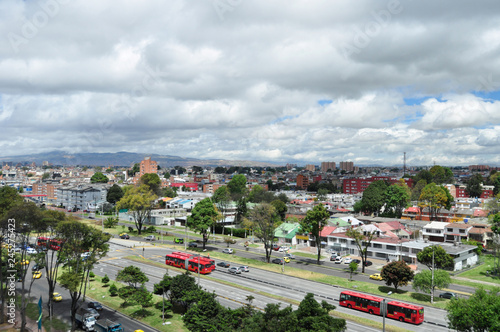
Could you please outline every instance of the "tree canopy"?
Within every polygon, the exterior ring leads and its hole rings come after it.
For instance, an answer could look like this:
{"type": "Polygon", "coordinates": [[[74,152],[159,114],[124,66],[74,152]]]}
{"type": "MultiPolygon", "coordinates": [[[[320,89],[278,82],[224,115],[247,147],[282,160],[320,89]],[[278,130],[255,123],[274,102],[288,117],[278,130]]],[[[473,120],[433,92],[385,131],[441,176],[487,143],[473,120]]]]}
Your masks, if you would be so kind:
{"type": "Polygon", "coordinates": [[[125,191],[125,193],[121,200],[117,204],[117,209],[128,209],[134,220],[139,236],[142,231],[142,225],[147,219],[150,215],[154,202],[158,197],[152,193],[146,185],[142,185],[138,187],[133,187],[130,189],[125,191]]]}
{"type": "Polygon", "coordinates": [[[430,220],[436,220],[438,211],[442,208],[445,208],[448,204],[449,199],[448,194],[443,187],[439,186],[434,183],[430,183],[424,187],[421,193],[419,200],[418,206],[422,208],[428,208],[429,210],[430,220]]]}
{"type": "Polygon", "coordinates": [[[150,191],[154,193],[155,195],[160,196],[161,194],[161,180],[159,176],[155,173],[147,173],[143,175],[142,175],[139,181],[139,185],[144,185],[148,187],[150,191]]]}
{"type": "Polygon", "coordinates": [[[398,287],[408,285],[409,282],[413,280],[414,274],[413,270],[402,260],[394,261],[387,264],[382,268],[381,272],[381,276],[387,285],[390,286],[392,285],[397,292],[398,287]]]}
{"type": "Polygon", "coordinates": [[[193,209],[191,215],[187,219],[187,227],[203,235],[203,249],[205,249],[206,242],[208,238],[208,231],[211,226],[217,221],[218,213],[215,207],[210,198],[205,198],[196,204],[193,209]]]}
{"type": "Polygon", "coordinates": [[[129,286],[136,289],[144,284],[149,281],[149,278],[143,273],[139,267],[131,265],[131,266],[126,267],[120,271],[118,273],[116,277],[116,281],[122,281],[129,284],[129,286]]]}
{"type": "Polygon", "coordinates": [[[425,248],[417,254],[417,259],[419,263],[426,265],[430,269],[432,269],[432,265],[433,247],[434,249],[434,264],[435,268],[442,269],[454,266],[453,265],[453,260],[451,256],[440,246],[432,245],[434,246],[429,246],[425,248]]]}
{"type": "Polygon", "coordinates": [[[264,244],[266,252],[266,260],[269,264],[272,251],[272,245],[274,241],[274,235],[276,228],[280,225],[281,221],[278,214],[273,206],[267,203],[263,203],[256,206],[250,211],[249,215],[249,219],[252,224],[252,229],[254,229],[254,233],[264,244]]]}
{"type": "Polygon", "coordinates": [[[474,294],[467,299],[463,298],[451,299],[446,308],[448,312],[448,327],[453,330],[474,332],[487,331],[500,331],[500,302],[499,289],[487,292],[482,288],[478,288],[474,294]]]}
{"type": "MultiPolygon", "coordinates": [[[[433,294],[436,287],[437,288],[442,289],[448,287],[451,282],[451,278],[448,272],[443,270],[435,269],[434,274],[434,280],[432,283],[432,271],[428,270],[424,270],[420,272],[415,275],[413,280],[412,285],[415,290],[433,294]]],[[[430,298],[433,299],[433,296],[430,298]]]]}
{"type": "Polygon", "coordinates": [[[227,185],[230,193],[233,200],[237,200],[246,194],[247,189],[246,188],[247,178],[242,174],[236,174],[238,175],[234,175],[227,185]]]}
{"type": "Polygon", "coordinates": [[[318,204],[311,210],[307,211],[305,218],[300,221],[301,229],[301,233],[311,233],[315,240],[317,251],[317,264],[319,264],[321,256],[321,238],[320,236],[321,232],[326,225],[330,215],[326,209],[323,204],[318,204]]]}
{"type": "Polygon", "coordinates": [[[383,180],[378,180],[373,182],[363,191],[362,200],[363,210],[368,213],[373,213],[378,215],[379,211],[383,207],[385,203],[384,198],[384,193],[387,189],[387,185],[383,180]]]}
{"type": "Polygon", "coordinates": [[[108,177],[101,172],[96,172],[92,175],[91,179],[91,183],[105,183],[109,182],[109,181],[108,177]]]}
{"type": "Polygon", "coordinates": [[[393,184],[387,188],[383,194],[384,203],[385,203],[383,215],[388,217],[401,218],[404,209],[408,206],[410,199],[409,191],[406,185],[403,186],[399,184],[393,184]]]}
{"type": "Polygon", "coordinates": [[[351,228],[347,230],[346,235],[354,240],[356,245],[358,249],[359,255],[362,261],[362,273],[364,273],[367,259],[368,247],[370,246],[371,242],[375,236],[375,232],[368,232],[366,235],[361,231],[357,228],[351,228]]]}
{"type": "Polygon", "coordinates": [[[112,203],[110,204],[115,204],[123,197],[124,193],[120,186],[116,184],[113,184],[108,191],[106,197],[107,202],[112,203]]]}
{"type": "Polygon", "coordinates": [[[482,184],[484,183],[484,179],[480,173],[476,173],[471,176],[467,182],[466,186],[466,190],[467,192],[470,197],[480,197],[482,193],[482,184]]]}

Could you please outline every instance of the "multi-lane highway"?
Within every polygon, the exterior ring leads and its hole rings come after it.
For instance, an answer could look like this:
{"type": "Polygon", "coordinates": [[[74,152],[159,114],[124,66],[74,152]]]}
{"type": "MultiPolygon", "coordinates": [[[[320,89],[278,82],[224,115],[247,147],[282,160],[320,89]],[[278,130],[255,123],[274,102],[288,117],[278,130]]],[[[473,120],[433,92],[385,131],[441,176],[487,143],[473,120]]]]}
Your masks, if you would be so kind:
{"type": "MultiPolygon", "coordinates": [[[[221,304],[228,307],[235,308],[247,303],[246,299],[249,294],[254,297],[253,306],[262,309],[268,303],[279,303],[283,306],[289,305],[286,300],[280,301],[274,297],[300,302],[308,292],[314,293],[317,300],[325,300],[337,306],[336,310],[367,319],[382,322],[382,318],[338,306],[338,300],[341,289],[333,286],[263,270],[251,268],[250,272],[239,275],[231,275],[224,269],[218,268],[207,278],[201,277],[199,281],[201,286],[208,291],[215,291],[221,304]],[[231,286],[232,283],[240,287],[231,286]],[[272,294],[268,297],[264,294],[272,294]]],[[[125,259],[126,256],[135,255],[139,257],[145,255],[147,260],[164,263],[164,255],[174,249],[148,245],[143,247],[128,248],[123,246],[124,241],[112,240],[111,249],[108,257],[102,260],[95,270],[96,274],[102,275],[107,274],[112,278],[122,268],[132,264],[141,268],[149,277],[148,289],[152,289],[152,285],[161,279],[167,267],[158,267],[125,259]]],[[[387,324],[415,331],[430,331],[447,330],[445,318],[446,311],[430,307],[425,307],[425,321],[422,325],[417,326],[392,320],[385,320],[387,324]]],[[[238,251],[238,255],[259,255],[254,252],[238,251]]],[[[174,275],[183,271],[179,269],[169,269],[169,274],[174,275]]],[[[348,322],[350,330],[358,330],[356,325],[348,322]]],[[[359,326],[359,330],[367,331],[366,327],[359,326]]],[[[306,268],[315,268],[314,263],[306,268]]],[[[125,244],[132,245],[130,241],[125,244]]]]}

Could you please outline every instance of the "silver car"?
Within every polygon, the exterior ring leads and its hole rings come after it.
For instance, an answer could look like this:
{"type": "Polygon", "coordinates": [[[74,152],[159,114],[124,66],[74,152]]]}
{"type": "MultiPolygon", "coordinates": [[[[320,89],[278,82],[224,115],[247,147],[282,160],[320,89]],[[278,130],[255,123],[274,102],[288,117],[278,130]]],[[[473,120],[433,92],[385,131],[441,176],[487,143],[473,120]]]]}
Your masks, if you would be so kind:
{"type": "Polygon", "coordinates": [[[238,267],[231,267],[228,269],[229,273],[236,274],[241,274],[241,269],[238,267]]]}

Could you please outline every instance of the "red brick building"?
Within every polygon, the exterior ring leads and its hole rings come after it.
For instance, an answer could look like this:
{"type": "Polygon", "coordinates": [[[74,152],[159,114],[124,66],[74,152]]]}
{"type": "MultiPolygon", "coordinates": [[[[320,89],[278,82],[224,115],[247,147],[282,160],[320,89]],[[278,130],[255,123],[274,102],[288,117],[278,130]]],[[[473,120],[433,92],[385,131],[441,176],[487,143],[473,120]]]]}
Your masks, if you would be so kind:
{"type": "MultiPolygon", "coordinates": [[[[387,181],[392,184],[399,182],[400,178],[379,176],[369,177],[353,178],[343,179],[343,194],[353,194],[362,193],[372,182],[380,180],[387,181]]],[[[403,179],[407,185],[411,188],[413,184],[413,180],[408,178],[403,179]]]]}

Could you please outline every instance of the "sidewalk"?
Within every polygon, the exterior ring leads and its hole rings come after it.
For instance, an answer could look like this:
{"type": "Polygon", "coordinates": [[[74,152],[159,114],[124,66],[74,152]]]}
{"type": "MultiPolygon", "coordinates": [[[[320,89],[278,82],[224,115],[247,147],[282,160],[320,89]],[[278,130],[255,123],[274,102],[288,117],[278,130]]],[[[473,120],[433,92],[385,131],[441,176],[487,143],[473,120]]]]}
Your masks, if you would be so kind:
{"type": "Polygon", "coordinates": [[[486,285],[497,287],[500,287],[500,283],[495,283],[484,281],[471,279],[460,277],[452,277],[452,281],[454,279],[456,280],[467,281],[481,284],[486,285]]]}

